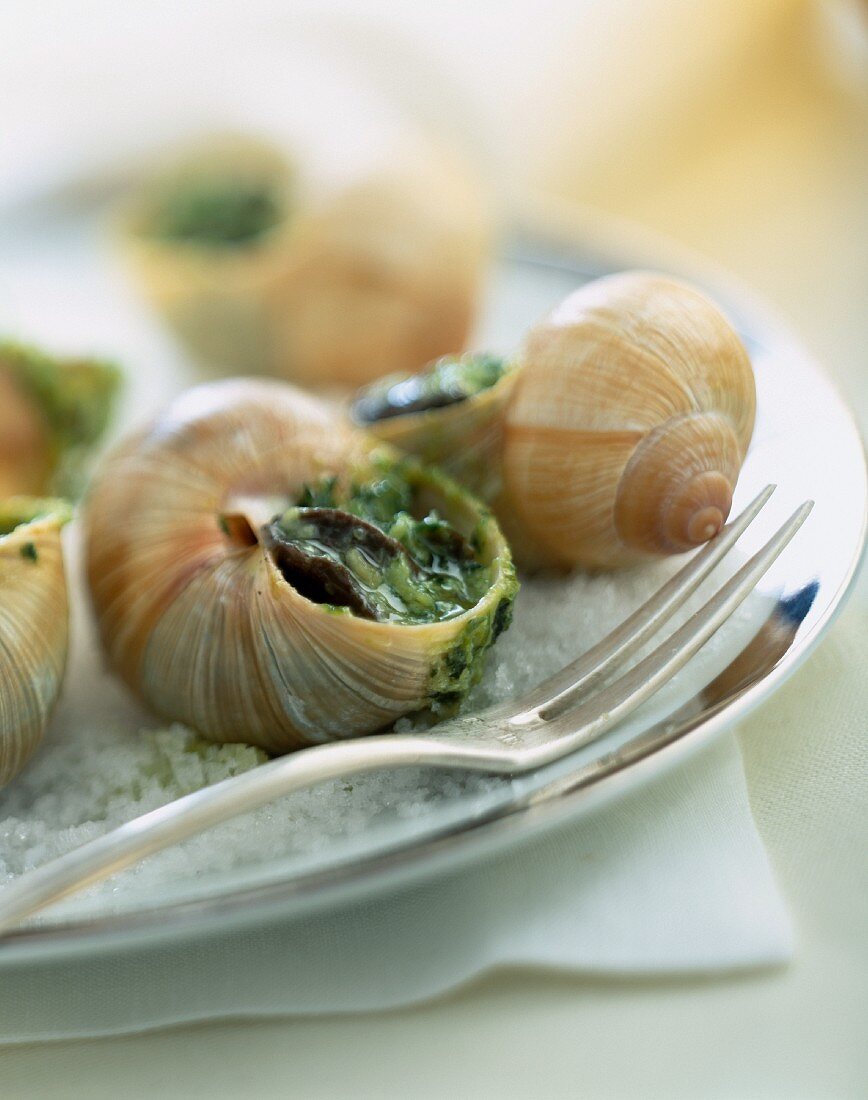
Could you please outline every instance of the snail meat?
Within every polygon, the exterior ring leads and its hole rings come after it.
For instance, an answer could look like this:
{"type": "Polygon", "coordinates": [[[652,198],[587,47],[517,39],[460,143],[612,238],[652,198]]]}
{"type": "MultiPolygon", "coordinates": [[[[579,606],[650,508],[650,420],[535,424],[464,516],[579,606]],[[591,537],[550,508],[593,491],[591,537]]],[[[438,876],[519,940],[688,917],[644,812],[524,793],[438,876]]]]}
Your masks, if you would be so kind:
{"type": "Polygon", "coordinates": [[[19,772],[39,743],[59,693],[66,664],[68,640],[68,604],[60,532],[72,513],[64,502],[16,497],[0,503],[0,787],[19,772]]]}
{"type": "Polygon", "coordinates": [[[517,585],[507,543],[491,513],[458,485],[346,425],[336,409],[282,382],[234,380],[196,388],[177,399],[157,421],[121,446],[98,473],[85,510],[88,579],[103,642],[113,667],[160,716],[188,724],[213,741],[246,741],[274,752],[383,729],[403,715],[427,708],[441,715],[454,708],[480,676],[485,654],[508,623],[517,585]]]}
{"type": "Polygon", "coordinates": [[[461,356],[448,356],[440,358],[421,372],[410,376],[394,375],[374,383],[361,392],[354,401],[352,411],[354,419],[361,424],[368,424],[398,416],[404,416],[453,405],[474,397],[495,385],[507,371],[508,365],[504,359],[486,354],[468,354],[461,356]]]}
{"type": "MultiPolygon", "coordinates": [[[[412,514],[412,492],[396,466],[369,486],[357,486],[340,507],[292,508],[267,527],[266,539],[284,576],[298,590],[315,602],[350,608],[355,613],[380,621],[418,623],[448,620],[476,606],[492,580],[467,541],[452,526],[432,512],[418,520],[412,514]]],[[[329,479],[322,489],[304,495],[337,497],[335,479],[329,479]]]]}
{"type": "MultiPolygon", "coordinates": [[[[376,600],[376,596],[385,585],[386,575],[405,554],[404,548],[374,525],[339,509],[296,509],[288,511],[266,528],[267,543],[280,570],[287,582],[308,599],[335,608],[347,608],[354,613],[371,619],[382,620],[389,617],[395,600],[376,600]]],[[[386,592],[394,592],[394,585],[389,584],[386,592]]]]}

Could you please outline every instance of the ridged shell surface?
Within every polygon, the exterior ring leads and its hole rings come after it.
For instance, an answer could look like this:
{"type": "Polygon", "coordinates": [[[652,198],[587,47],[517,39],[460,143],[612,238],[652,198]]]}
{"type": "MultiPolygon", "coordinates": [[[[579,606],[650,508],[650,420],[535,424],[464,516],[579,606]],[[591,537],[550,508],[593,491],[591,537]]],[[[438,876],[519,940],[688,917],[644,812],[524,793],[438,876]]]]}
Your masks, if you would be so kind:
{"type": "Polygon", "coordinates": [[[648,556],[684,551],[712,537],[727,518],[733,490],[752,434],[755,411],[755,385],[750,360],[734,329],[716,306],[698,290],[661,275],[633,271],[597,280],[570,296],[528,334],[519,357],[519,377],[506,413],[503,454],[503,491],[494,508],[521,561],[529,565],[569,568],[577,564],[598,567],[625,566],[648,556]]]}
{"type": "Polygon", "coordinates": [[[4,785],[20,771],[39,743],[59,693],[66,664],[68,641],[68,600],[60,533],[65,516],[49,515],[29,523],[23,523],[0,539],[0,786],[4,785]]]}
{"type": "MultiPolygon", "coordinates": [[[[163,416],[110,457],[96,480],[86,512],[88,578],[101,633],[110,661],[134,690],[162,717],[185,722],[215,741],[249,741],[274,752],[377,730],[429,702],[441,664],[450,650],[469,641],[488,645],[497,605],[513,579],[508,550],[493,519],[481,523],[483,560],[497,562],[493,587],[476,608],[454,619],[423,625],[396,625],[333,612],[302,597],[283,577],[265,547],[253,541],[232,539],[219,517],[237,513],[250,516],[252,530],[289,505],[303,486],[324,476],[366,469],[376,442],[348,427],[333,408],[281,382],[236,380],[196,388],[174,402],[163,416]]],[[[480,514],[457,489],[446,486],[437,502],[446,516],[467,530],[480,523],[480,514]]]]}

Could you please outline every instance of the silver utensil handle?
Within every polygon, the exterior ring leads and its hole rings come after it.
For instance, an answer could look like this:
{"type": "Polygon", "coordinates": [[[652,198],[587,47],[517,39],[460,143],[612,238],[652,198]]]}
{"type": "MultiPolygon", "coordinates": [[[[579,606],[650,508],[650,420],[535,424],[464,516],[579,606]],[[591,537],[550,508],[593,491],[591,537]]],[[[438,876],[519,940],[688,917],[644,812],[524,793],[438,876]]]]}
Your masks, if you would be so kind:
{"type": "Polygon", "coordinates": [[[389,735],[328,743],[268,762],[255,769],[180,798],[135,819],[22,876],[20,880],[0,889],[0,932],[6,931],[33,913],[152,854],[169,847],[226,820],[252,810],[285,795],[323,781],[390,767],[451,765],[459,761],[462,767],[487,771],[504,771],[504,762],[422,738],[389,735]]]}

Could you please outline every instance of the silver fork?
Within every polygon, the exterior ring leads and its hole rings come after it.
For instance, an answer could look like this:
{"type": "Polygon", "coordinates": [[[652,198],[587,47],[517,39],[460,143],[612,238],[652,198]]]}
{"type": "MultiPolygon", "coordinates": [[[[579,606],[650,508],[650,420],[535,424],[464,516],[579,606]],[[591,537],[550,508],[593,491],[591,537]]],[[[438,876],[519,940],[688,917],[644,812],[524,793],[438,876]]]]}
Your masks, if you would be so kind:
{"type": "Polygon", "coordinates": [[[701,550],[648,601],[592,649],[522,697],[440,725],[425,735],[386,734],[314,746],[188,795],[133,820],[25,875],[0,891],[0,933],[31,914],[142,859],[232,817],[319,782],[385,768],[425,765],[504,775],[525,773],[561,758],[600,737],[661,688],[702,647],[752,591],[809,514],[814,502],[806,501],[700,610],[648,655],[606,686],[597,686],[628,659],[673,615],[733,546],[771,496],[775,486],[768,486],[744,511],[701,550]]]}

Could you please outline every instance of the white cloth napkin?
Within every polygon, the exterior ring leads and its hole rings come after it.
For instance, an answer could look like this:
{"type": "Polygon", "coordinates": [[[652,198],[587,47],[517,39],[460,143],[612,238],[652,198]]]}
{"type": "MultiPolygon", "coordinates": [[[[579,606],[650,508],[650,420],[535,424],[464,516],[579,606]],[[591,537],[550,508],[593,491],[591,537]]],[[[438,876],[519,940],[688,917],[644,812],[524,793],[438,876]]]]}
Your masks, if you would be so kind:
{"type": "Polygon", "coordinates": [[[188,1021],[227,1017],[367,1011],[406,1005],[435,996],[500,966],[540,966],[571,972],[647,974],[722,971],[782,964],[792,955],[791,925],[750,813],[739,750],[729,734],[685,766],[662,777],[646,789],[508,853],[382,896],[293,919],[248,920],[229,930],[116,950],[108,941],[101,950],[57,960],[8,962],[0,970],[0,1042],[19,1042],[127,1032],[188,1021]]]}

